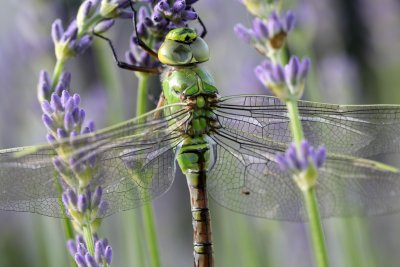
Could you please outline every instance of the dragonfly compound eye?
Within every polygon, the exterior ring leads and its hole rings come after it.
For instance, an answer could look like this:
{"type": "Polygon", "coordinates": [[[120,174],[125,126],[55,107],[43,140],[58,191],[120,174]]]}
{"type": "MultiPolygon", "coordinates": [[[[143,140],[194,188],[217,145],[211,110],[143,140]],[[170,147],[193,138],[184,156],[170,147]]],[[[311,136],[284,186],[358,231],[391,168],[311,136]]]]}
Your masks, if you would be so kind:
{"type": "Polygon", "coordinates": [[[165,40],[161,46],[158,52],[158,57],[160,61],[164,64],[169,65],[184,65],[192,63],[193,54],[192,54],[190,46],[186,44],[171,40],[165,40]]]}

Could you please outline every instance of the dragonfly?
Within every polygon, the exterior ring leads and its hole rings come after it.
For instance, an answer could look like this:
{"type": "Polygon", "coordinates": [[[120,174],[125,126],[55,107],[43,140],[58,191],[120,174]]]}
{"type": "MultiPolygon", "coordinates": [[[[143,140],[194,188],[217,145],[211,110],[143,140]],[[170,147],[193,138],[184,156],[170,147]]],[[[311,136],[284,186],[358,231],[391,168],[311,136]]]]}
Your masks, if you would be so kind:
{"type": "MultiPolygon", "coordinates": [[[[170,30],[157,53],[158,58],[164,65],[162,77],[163,92],[161,104],[155,109],[143,115],[99,131],[76,137],[74,141],[80,147],[64,157],[74,157],[76,164],[96,154],[99,164],[96,170],[100,178],[96,180],[104,188],[104,198],[110,206],[101,216],[106,217],[116,212],[136,208],[157,198],[169,189],[173,181],[178,166],[186,177],[190,194],[193,229],[193,238],[195,266],[214,266],[208,195],[224,207],[243,214],[277,220],[300,221],[307,219],[301,192],[289,174],[281,169],[275,159],[276,154],[286,150],[292,139],[286,105],[277,98],[265,95],[241,95],[221,97],[211,75],[201,64],[209,59],[209,50],[205,41],[195,30],[186,27],[170,30]]],[[[400,105],[341,105],[298,101],[301,122],[307,139],[315,146],[324,144],[328,151],[326,163],[319,171],[316,193],[322,217],[383,214],[398,211],[400,207],[400,174],[397,169],[370,159],[378,156],[400,153],[400,105]]],[[[61,140],[51,145],[23,147],[0,150],[0,210],[28,212],[55,217],[65,216],[59,205],[60,192],[55,182],[53,159],[57,156],[54,147],[70,140],[61,140]]]]}

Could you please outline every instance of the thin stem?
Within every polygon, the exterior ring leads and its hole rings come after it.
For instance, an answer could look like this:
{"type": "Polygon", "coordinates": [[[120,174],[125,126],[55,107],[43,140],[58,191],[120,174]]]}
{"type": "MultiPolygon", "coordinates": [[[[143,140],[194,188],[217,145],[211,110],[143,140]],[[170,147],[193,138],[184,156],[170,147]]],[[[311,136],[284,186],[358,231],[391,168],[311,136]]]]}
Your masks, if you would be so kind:
{"type": "MultiPolygon", "coordinates": [[[[150,255],[151,266],[160,267],[161,265],[158,246],[157,236],[155,226],[153,211],[151,204],[147,204],[142,208],[143,214],[143,223],[145,232],[147,239],[147,244],[150,255]]],[[[138,78],[137,108],[137,116],[141,115],[147,112],[147,99],[149,75],[147,74],[137,74],[138,78]]]]}
{"type": "Polygon", "coordinates": [[[52,90],[54,90],[58,82],[64,68],[64,67],[66,60],[64,59],[61,59],[57,60],[57,61],[53,71],[52,84],[52,90]]]}
{"type": "MultiPolygon", "coordinates": [[[[328,267],[329,265],[326,246],[324,236],[315,190],[315,186],[310,186],[305,189],[302,189],[302,191],[306,206],[306,209],[309,221],[309,228],[311,236],[315,259],[318,267],[328,267]]],[[[296,99],[290,99],[286,101],[286,104],[290,121],[290,126],[293,138],[297,148],[300,148],[300,144],[304,137],[304,135],[300,119],[300,117],[296,99]]]]}
{"type": "Polygon", "coordinates": [[[315,191],[315,187],[311,187],[307,190],[303,191],[304,198],[309,219],[309,228],[311,235],[314,252],[315,259],[318,267],[328,267],[329,265],[324,235],[320,218],[320,215],[315,191]]]}
{"type": "Polygon", "coordinates": [[[292,135],[295,143],[298,148],[300,144],[304,137],[302,126],[301,124],[299,112],[296,100],[289,100],[285,102],[287,107],[289,117],[290,119],[290,126],[292,135]]]}
{"type": "Polygon", "coordinates": [[[148,89],[149,75],[144,73],[140,73],[142,74],[137,74],[138,80],[138,85],[137,100],[136,115],[139,116],[145,114],[148,110],[148,104],[147,106],[148,98],[148,89]]]}
{"type": "Polygon", "coordinates": [[[87,226],[83,226],[83,234],[84,238],[87,248],[88,252],[92,255],[94,255],[94,245],[93,236],[90,225],[85,225],[87,226]]]}

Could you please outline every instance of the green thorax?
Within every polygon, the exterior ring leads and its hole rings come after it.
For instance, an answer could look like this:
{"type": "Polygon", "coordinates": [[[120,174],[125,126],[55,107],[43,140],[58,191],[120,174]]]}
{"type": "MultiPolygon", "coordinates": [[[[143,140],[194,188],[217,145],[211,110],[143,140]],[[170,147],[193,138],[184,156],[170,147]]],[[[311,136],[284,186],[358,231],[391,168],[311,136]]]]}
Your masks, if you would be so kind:
{"type": "Polygon", "coordinates": [[[183,102],[188,104],[188,108],[190,108],[192,115],[190,122],[186,130],[186,134],[192,137],[204,134],[208,134],[215,123],[215,116],[212,111],[214,105],[218,98],[218,91],[210,74],[205,69],[200,67],[197,65],[193,65],[182,68],[174,67],[170,67],[166,69],[162,78],[163,93],[167,104],[179,103],[183,102]]]}

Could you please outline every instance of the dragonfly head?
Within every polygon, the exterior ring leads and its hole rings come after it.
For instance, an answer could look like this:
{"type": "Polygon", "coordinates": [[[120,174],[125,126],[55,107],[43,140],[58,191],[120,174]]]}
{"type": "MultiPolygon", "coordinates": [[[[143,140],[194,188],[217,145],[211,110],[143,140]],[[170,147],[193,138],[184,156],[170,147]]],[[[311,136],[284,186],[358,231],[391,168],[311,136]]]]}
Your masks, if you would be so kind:
{"type": "Polygon", "coordinates": [[[200,37],[197,34],[193,29],[185,27],[186,28],[179,28],[171,30],[167,35],[158,52],[158,57],[160,61],[164,64],[172,66],[181,66],[205,62],[209,59],[209,50],[208,46],[204,40],[200,37]]]}

